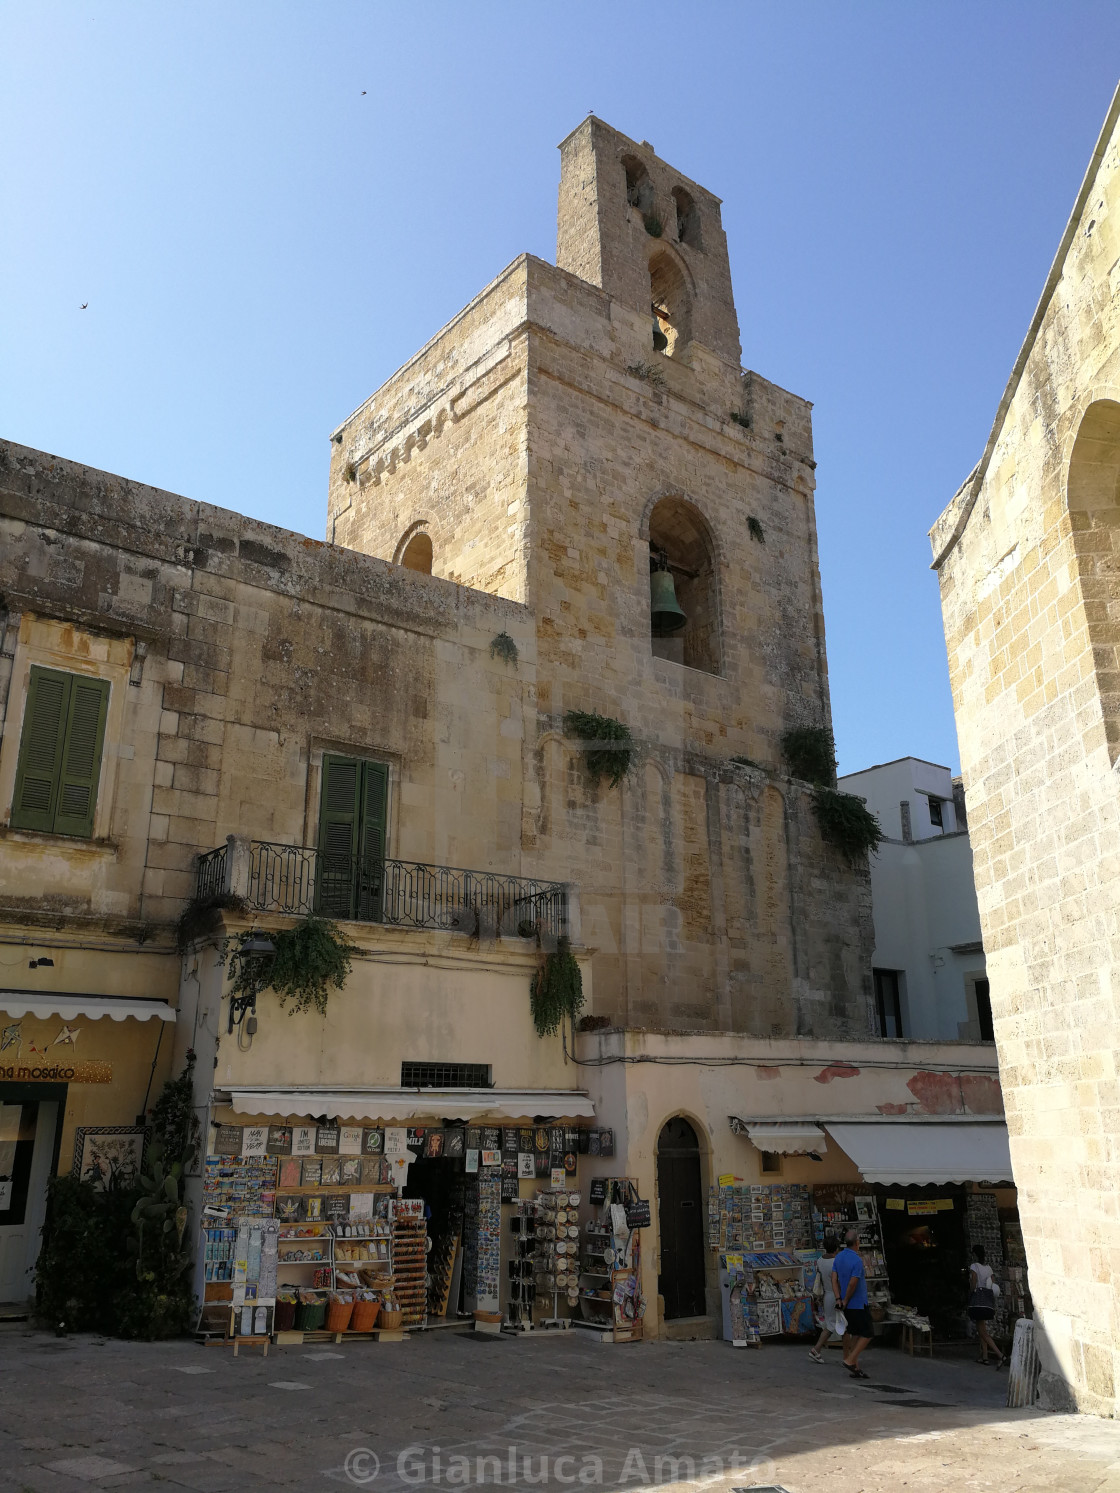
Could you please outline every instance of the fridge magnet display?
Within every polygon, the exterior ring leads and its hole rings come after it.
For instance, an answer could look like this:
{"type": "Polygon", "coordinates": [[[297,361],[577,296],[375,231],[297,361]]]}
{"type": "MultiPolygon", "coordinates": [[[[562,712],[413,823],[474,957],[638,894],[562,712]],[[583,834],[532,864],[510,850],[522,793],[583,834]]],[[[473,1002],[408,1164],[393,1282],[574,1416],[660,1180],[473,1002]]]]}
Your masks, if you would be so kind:
{"type": "Polygon", "coordinates": [[[215,1155],[240,1156],[242,1148],[242,1127],[238,1125],[218,1125],[214,1148],[215,1155]]]}
{"type": "Polygon", "coordinates": [[[384,1131],[379,1127],[363,1129],[363,1155],[379,1155],[383,1153],[384,1147],[384,1131]]]}
{"type": "Polygon", "coordinates": [[[291,1155],[305,1157],[315,1155],[316,1126],[293,1126],[292,1131],[292,1140],[291,1155]]]}
{"type": "Polygon", "coordinates": [[[275,1156],[285,1156],[291,1154],[292,1146],[292,1130],[290,1126],[280,1125],[269,1125],[268,1131],[267,1154],[275,1156]]]}
{"type": "Polygon", "coordinates": [[[328,1125],[316,1127],[316,1151],[320,1154],[326,1154],[337,1155],[339,1147],[339,1127],[328,1125]]]}
{"type": "Polygon", "coordinates": [[[363,1134],[361,1126],[341,1126],[339,1132],[338,1154],[344,1156],[356,1156],[361,1154],[363,1134]]]}

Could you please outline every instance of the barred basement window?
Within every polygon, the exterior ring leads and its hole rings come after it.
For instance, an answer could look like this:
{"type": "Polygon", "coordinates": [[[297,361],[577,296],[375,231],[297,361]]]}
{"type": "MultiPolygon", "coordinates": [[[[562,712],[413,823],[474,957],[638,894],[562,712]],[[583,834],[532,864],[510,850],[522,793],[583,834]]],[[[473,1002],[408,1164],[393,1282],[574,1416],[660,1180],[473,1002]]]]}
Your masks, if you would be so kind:
{"type": "Polygon", "coordinates": [[[404,1061],[401,1067],[401,1086],[421,1088],[492,1088],[492,1069],[490,1065],[481,1064],[404,1061]]]}

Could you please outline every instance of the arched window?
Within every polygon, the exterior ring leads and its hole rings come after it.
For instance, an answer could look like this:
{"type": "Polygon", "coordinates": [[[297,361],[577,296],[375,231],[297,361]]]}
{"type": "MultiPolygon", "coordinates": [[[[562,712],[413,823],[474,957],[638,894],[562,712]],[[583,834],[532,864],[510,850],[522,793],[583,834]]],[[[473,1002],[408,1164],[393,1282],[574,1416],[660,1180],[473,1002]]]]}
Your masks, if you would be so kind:
{"type": "Polygon", "coordinates": [[[679,242],[698,249],[702,247],[701,241],[699,213],[691,196],[683,187],[674,187],[672,194],[676,210],[677,238],[679,242]]]}
{"type": "Polygon", "coordinates": [[[1081,597],[1087,623],[1111,760],[1115,763],[1120,755],[1120,619],[1115,608],[1120,572],[1120,404],[1107,400],[1091,404],[1081,423],[1071,457],[1068,480],[1068,498],[1073,544],[1078,563],[1081,597]]]}
{"type": "Polygon", "coordinates": [[[626,196],[628,206],[634,208],[644,216],[652,211],[654,198],[652,185],[646,167],[639,159],[631,155],[624,155],[622,159],[626,182],[626,196]]]}
{"type": "Polygon", "coordinates": [[[433,562],[433,544],[429,534],[421,529],[412,534],[401,550],[398,563],[411,570],[431,575],[433,562]]]}
{"type": "Polygon", "coordinates": [[[654,254],[650,260],[651,305],[653,316],[653,344],[655,349],[671,357],[683,350],[690,337],[690,300],[684,274],[673,255],[663,250],[654,254]]]}
{"type": "MultiPolygon", "coordinates": [[[[714,543],[708,525],[698,509],[684,498],[672,496],[661,499],[653,509],[649,520],[650,578],[667,570],[672,579],[676,604],[684,615],[684,625],[667,632],[665,623],[660,623],[652,607],[665,601],[666,583],[651,579],[651,643],[653,655],[713,674],[721,673],[720,638],[714,543]]],[[[668,627],[672,627],[673,614],[666,614],[668,627]]]]}

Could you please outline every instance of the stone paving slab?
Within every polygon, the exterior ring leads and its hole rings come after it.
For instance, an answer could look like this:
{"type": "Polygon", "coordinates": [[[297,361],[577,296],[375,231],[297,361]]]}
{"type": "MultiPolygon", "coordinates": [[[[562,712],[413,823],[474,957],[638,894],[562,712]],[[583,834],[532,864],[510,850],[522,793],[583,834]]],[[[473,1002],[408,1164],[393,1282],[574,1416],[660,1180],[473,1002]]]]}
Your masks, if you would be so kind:
{"type": "Polygon", "coordinates": [[[418,1335],[404,1344],[343,1344],[329,1356],[296,1348],[271,1351],[268,1360],[188,1343],[130,1344],[87,1337],[58,1340],[21,1328],[0,1330],[0,1493],[68,1493],[78,1489],[149,1486],[209,1493],[270,1488],[298,1493],[365,1487],[377,1493],[447,1493],[482,1484],[523,1489],[646,1488],[720,1492],[770,1482],[796,1493],[940,1493],[959,1488],[1015,1493],[1120,1493],[1120,1424],[1003,1408],[1007,1378],[968,1362],[916,1359],[885,1348],[868,1353],[869,1383],[848,1380],[838,1361],[813,1366],[799,1345],[777,1344],[746,1352],[711,1342],[605,1345],[569,1334],[487,1340],[486,1349],[456,1333],[418,1335]]]}

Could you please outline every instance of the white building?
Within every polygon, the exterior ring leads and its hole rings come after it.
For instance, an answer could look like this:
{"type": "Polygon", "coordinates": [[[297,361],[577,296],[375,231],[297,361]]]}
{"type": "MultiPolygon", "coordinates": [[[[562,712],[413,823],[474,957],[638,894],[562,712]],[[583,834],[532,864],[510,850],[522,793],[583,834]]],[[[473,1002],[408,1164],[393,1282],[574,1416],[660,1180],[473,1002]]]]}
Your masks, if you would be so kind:
{"type": "Polygon", "coordinates": [[[885,837],[871,863],[875,944],[873,966],[881,1036],[933,1040],[991,1041],[993,1037],[989,996],[963,795],[948,768],[910,756],[840,778],[839,789],[862,797],[879,821],[885,837]]]}

